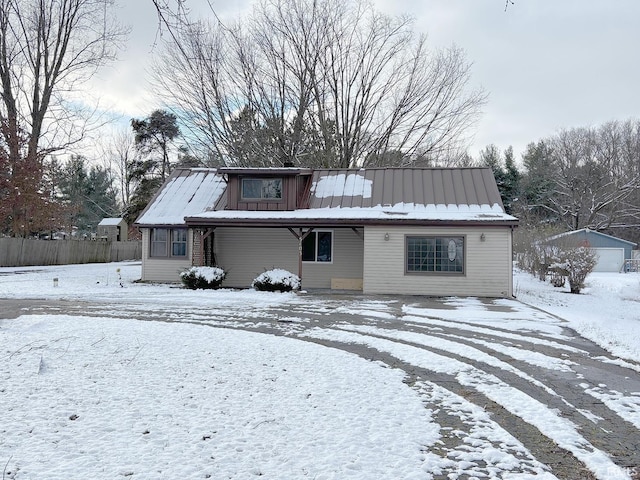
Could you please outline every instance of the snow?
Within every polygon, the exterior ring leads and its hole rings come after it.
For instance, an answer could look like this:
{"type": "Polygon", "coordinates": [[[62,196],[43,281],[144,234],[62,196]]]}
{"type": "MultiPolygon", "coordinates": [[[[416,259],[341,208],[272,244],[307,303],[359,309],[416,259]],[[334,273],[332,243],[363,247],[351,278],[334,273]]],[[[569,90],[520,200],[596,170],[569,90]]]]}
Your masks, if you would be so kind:
{"type": "Polygon", "coordinates": [[[121,223],[123,222],[123,218],[103,218],[98,224],[98,226],[117,226],[121,223]]]}
{"type": "Polygon", "coordinates": [[[396,222],[400,219],[405,220],[458,221],[511,221],[516,219],[505,213],[499,204],[489,205],[456,205],[452,204],[444,205],[425,205],[409,203],[398,203],[393,205],[378,205],[370,207],[335,207],[315,208],[287,211],[249,211],[231,210],[209,211],[196,214],[189,216],[195,219],[233,219],[256,220],[262,219],[281,220],[307,219],[320,220],[330,219],[391,221],[396,222]]]}
{"type": "Polygon", "coordinates": [[[289,288],[289,290],[296,290],[300,288],[300,278],[296,275],[286,270],[275,268],[264,272],[257,276],[252,284],[253,287],[257,284],[262,284],[281,285],[289,288]]]}
{"type": "MultiPolygon", "coordinates": [[[[0,458],[6,479],[129,478],[249,478],[288,479],[457,478],[455,472],[468,478],[552,479],[556,478],[481,407],[436,384],[422,381],[408,385],[404,371],[308,340],[332,340],[373,347],[411,365],[452,376],[458,383],[491,399],[579,458],[598,479],[627,479],[631,476],[585,438],[574,422],[481,367],[507,372],[554,397],[559,395],[550,387],[511,364],[508,359],[549,371],[569,373],[575,363],[546,353],[548,348],[567,353],[584,353],[564,343],[568,325],[612,354],[600,360],[636,369],[640,360],[640,274],[589,274],[583,294],[573,295],[516,270],[514,282],[517,299],[448,298],[438,310],[404,299],[400,303],[387,297],[338,297],[242,290],[193,291],[176,286],[137,283],[141,265],[135,261],[110,264],[0,268],[0,299],[37,299],[75,306],[88,301],[87,311],[42,313],[33,310],[16,319],[0,321],[0,458]],[[460,445],[442,455],[440,441],[447,428],[437,418],[441,413],[464,424],[460,445]],[[341,322],[330,327],[308,323],[312,315],[371,319],[371,323],[341,322]],[[282,337],[236,329],[275,324],[279,319],[287,311],[282,337]],[[477,332],[478,338],[451,333],[445,338],[427,334],[444,329],[477,332]],[[419,326],[421,333],[388,327],[395,322],[419,326]],[[520,348],[520,342],[544,347],[537,351],[520,348]],[[501,342],[488,342],[480,337],[491,332],[501,342]],[[138,311],[144,320],[134,320],[129,312],[138,311]]],[[[609,387],[585,383],[577,387],[640,429],[640,392],[623,393],[609,387]]],[[[602,419],[588,410],[578,411],[596,425],[602,419]]]]}
{"type": "Polygon", "coordinates": [[[318,181],[313,183],[311,190],[312,196],[319,198],[324,198],[336,196],[361,196],[364,198],[371,198],[372,194],[373,180],[366,179],[364,175],[355,173],[351,173],[347,175],[343,174],[321,177],[318,181]]]}
{"type": "Polygon", "coordinates": [[[138,219],[136,223],[143,225],[184,225],[184,217],[204,212],[207,208],[212,208],[225,190],[226,184],[222,175],[217,175],[215,170],[199,169],[191,169],[188,175],[180,175],[170,178],[160,191],[154,201],[150,203],[148,208],[138,219]]]}
{"type": "Polygon", "coordinates": [[[545,311],[568,321],[571,327],[585,337],[598,344],[618,357],[640,362],[640,337],[637,332],[640,325],[640,275],[633,273],[594,272],[587,276],[584,289],[577,295],[568,293],[568,287],[555,288],[546,282],[542,282],[524,272],[516,271],[514,282],[514,291],[517,298],[522,301],[536,306],[545,311]]]}
{"type": "Polygon", "coordinates": [[[225,271],[218,267],[194,266],[180,273],[180,277],[183,278],[192,275],[196,277],[204,279],[208,283],[218,282],[225,278],[225,271]]]}

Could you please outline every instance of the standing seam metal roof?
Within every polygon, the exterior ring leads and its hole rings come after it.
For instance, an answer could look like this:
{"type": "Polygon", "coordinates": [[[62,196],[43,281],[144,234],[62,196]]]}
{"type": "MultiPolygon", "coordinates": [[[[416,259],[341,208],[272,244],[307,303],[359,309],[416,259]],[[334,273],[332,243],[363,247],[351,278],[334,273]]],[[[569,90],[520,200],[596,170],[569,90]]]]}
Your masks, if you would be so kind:
{"type": "Polygon", "coordinates": [[[314,170],[312,177],[312,185],[309,208],[346,207],[367,207],[403,204],[426,205],[497,205],[504,210],[503,204],[492,173],[489,168],[395,168],[373,169],[328,169],[314,170]]]}

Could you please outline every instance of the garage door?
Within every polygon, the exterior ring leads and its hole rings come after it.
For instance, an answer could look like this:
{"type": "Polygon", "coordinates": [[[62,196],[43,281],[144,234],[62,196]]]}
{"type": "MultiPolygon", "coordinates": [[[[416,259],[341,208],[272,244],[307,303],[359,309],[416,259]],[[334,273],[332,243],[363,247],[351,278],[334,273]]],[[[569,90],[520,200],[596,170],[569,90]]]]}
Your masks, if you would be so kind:
{"type": "Polygon", "coordinates": [[[624,261],[624,249],[620,248],[594,248],[594,250],[597,255],[597,263],[594,269],[595,272],[620,272],[622,269],[624,261]]]}

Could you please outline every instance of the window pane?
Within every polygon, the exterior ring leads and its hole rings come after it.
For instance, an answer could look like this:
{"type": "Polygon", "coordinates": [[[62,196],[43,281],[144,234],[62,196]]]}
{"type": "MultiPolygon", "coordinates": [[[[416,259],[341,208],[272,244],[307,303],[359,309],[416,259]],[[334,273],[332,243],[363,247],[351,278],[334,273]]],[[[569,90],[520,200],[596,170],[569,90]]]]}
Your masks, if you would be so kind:
{"type": "Polygon", "coordinates": [[[168,235],[168,230],[166,229],[153,229],[152,232],[152,241],[165,242],[166,242],[168,235]]]}
{"type": "Polygon", "coordinates": [[[312,232],[304,238],[302,242],[302,261],[315,261],[316,241],[316,232],[312,232]]]}
{"type": "Polygon", "coordinates": [[[167,251],[168,229],[152,229],[151,233],[150,252],[150,257],[162,257],[167,256],[167,251]]]}
{"type": "Polygon", "coordinates": [[[186,243],[173,243],[172,246],[172,256],[186,256],[186,243]]]}
{"type": "Polygon", "coordinates": [[[274,178],[272,179],[242,178],[242,188],[241,197],[244,199],[282,199],[282,178],[274,178]]]}
{"type": "Polygon", "coordinates": [[[173,229],[172,232],[172,249],[171,256],[186,256],[187,244],[187,229],[173,229]]]}
{"type": "Polygon", "coordinates": [[[282,199],[282,179],[278,178],[276,179],[266,179],[262,180],[262,199],[282,199]]]}
{"type": "Polygon", "coordinates": [[[332,232],[318,232],[317,235],[318,240],[317,243],[317,262],[331,262],[332,258],[332,254],[331,250],[332,244],[332,232]]]}
{"type": "Polygon", "coordinates": [[[247,199],[260,199],[261,195],[262,181],[259,179],[242,179],[242,192],[241,197],[247,199]]]}

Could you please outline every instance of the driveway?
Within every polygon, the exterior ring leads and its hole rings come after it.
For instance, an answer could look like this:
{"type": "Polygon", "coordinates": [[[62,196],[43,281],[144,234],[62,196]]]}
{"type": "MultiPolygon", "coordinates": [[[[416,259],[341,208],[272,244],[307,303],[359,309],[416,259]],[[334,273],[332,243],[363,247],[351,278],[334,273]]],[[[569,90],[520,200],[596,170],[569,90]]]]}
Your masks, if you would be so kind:
{"type": "MultiPolygon", "coordinates": [[[[293,337],[350,352],[404,371],[407,383],[422,393],[425,405],[442,427],[438,455],[453,459],[463,451],[467,457],[474,444],[468,440],[481,436],[471,408],[479,407],[490,414],[490,418],[517,439],[559,479],[593,479],[593,458],[603,451],[632,478],[640,478],[640,364],[616,359],[599,347],[568,329],[564,321],[516,301],[499,299],[439,299],[416,297],[306,294],[297,301],[277,306],[246,305],[233,311],[227,309],[220,313],[210,306],[173,307],[169,305],[140,308],[130,304],[125,305],[63,300],[0,300],[0,318],[13,318],[28,314],[61,314],[137,318],[141,320],[189,322],[293,337]],[[463,415],[460,405],[452,405],[451,398],[469,405],[469,416],[463,415]],[[583,440],[573,441],[571,435],[579,435],[583,440]]],[[[468,478],[491,477],[491,470],[480,464],[468,465],[452,461],[450,470],[441,472],[435,478],[468,478]]],[[[478,448],[505,448],[500,439],[485,437],[478,448]]],[[[620,478],[603,471],[598,471],[599,478],[620,478]]],[[[524,459],[519,473],[527,473],[527,463],[524,459]]]]}

